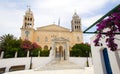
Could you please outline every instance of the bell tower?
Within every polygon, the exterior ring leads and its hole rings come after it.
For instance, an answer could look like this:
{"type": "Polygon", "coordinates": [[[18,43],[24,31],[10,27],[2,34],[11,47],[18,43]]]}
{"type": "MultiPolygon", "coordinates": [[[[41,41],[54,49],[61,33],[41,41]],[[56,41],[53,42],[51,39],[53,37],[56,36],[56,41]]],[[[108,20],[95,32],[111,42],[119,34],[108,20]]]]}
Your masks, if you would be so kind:
{"type": "Polygon", "coordinates": [[[77,13],[75,12],[72,18],[71,25],[71,29],[73,30],[71,30],[73,34],[74,39],[73,40],[74,44],[73,42],[73,45],[77,43],[78,43],[78,44],[83,42],[83,35],[81,27],[81,20],[77,13]]]}
{"type": "Polygon", "coordinates": [[[72,32],[80,32],[81,30],[81,20],[77,14],[76,12],[75,12],[72,18],[71,25],[72,32]]]}
{"type": "Polygon", "coordinates": [[[23,23],[22,29],[23,28],[33,28],[34,26],[34,17],[32,12],[30,8],[29,7],[24,16],[23,23]]]}
{"type": "Polygon", "coordinates": [[[23,40],[27,39],[28,40],[33,41],[33,38],[34,34],[33,36],[34,32],[34,18],[33,13],[30,8],[29,6],[27,10],[28,11],[26,11],[24,16],[23,19],[23,24],[21,30],[21,39],[23,40]]]}

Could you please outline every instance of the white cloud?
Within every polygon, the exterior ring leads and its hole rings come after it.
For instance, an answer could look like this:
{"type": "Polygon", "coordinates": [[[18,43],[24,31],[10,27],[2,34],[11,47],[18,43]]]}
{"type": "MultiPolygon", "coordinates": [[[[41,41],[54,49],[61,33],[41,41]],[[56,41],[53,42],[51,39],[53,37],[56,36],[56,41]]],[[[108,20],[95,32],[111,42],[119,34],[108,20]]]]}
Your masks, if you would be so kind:
{"type": "Polygon", "coordinates": [[[86,18],[83,18],[82,21],[82,25],[85,27],[89,27],[91,25],[103,16],[104,15],[100,14],[98,15],[86,18]]]}
{"type": "MultiPolygon", "coordinates": [[[[98,3],[98,0],[93,0],[91,4],[91,0],[48,0],[50,1],[46,0],[42,1],[38,0],[33,3],[33,8],[36,8],[36,11],[33,12],[36,14],[34,14],[36,18],[35,22],[37,23],[36,26],[41,26],[50,24],[54,22],[56,22],[57,25],[58,20],[59,16],[61,20],[61,25],[66,27],[69,28],[70,28],[70,27],[72,16],[75,10],[77,11],[77,12],[80,16],[84,14],[94,14],[93,11],[103,7],[108,1],[109,0],[100,0],[98,3]]],[[[85,18],[88,20],[84,21],[86,20],[82,18],[83,20],[83,24],[86,26],[92,25],[89,23],[89,20],[91,20],[91,18],[85,18]]],[[[95,19],[92,19],[92,21],[90,21],[91,22],[95,19]]]]}
{"type": "Polygon", "coordinates": [[[84,43],[88,42],[89,44],[90,42],[90,38],[94,35],[92,34],[85,34],[83,35],[84,43]]]}
{"type": "Polygon", "coordinates": [[[0,12],[0,21],[1,19],[0,23],[0,27],[1,25],[0,30],[0,36],[6,34],[10,33],[15,35],[17,37],[21,36],[20,35],[20,28],[22,24],[22,17],[23,19],[22,15],[23,13],[22,12],[18,10],[16,10],[12,9],[14,10],[10,9],[12,10],[7,9],[9,10],[5,9],[1,11],[0,12]]]}
{"type": "Polygon", "coordinates": [[[59,13],[64,12],[65,12],[69,11],[69,14],[71,10],[73,13],[75,9],[76,10],[81,14],[90,13],[91,13],[91,11],[98,9],[105,5],[109,0],[92,0],[92,2],[91,4],[91,0],[48,0],[50,1],[46,0],[42,1],[42,3],[40,0],[35,2],[34,3],[34,7],[36,7],[42,9],[48,9],[49,10],[50,8],[51,11],[48,11],[50,12],[53,11],[52,12],[56,11],[57,12],[61,12],[59,13]]]}
{"type": "Polygon", "coordinates": [[[61,22],[61,26],[63,26],[69,28],[70,28],[71,24],[71,22],[72,16],[75,10],[76,10],[79,16],[82,16],[82,25],[86,27],[87,27],[93,23],[94,22],[101,16],[103,15],[99,14],[94,13],[99,9],[103,8],[108,2],[111,2],[108,0],[76,0],[36,0],[22,1],[9,1],[9,0],[6,2],[3,0],[1,0],[0,3],[0,32],[0,36],[4,34],[11,33],[18,37],[20,36],[20,27],[22,26],[23,18],[24,13],[25,15],[25,10],[27,5],[30,4],[32,10],[34,14],[35,20],[35,27],[46,25],[52,24],[54,21],[57,25],[59,17],[60,17],[61,22]],[[93,16],[85,18],[84,15],[89,15],[91,14],[97,14],[95,15],[93,16]]]}

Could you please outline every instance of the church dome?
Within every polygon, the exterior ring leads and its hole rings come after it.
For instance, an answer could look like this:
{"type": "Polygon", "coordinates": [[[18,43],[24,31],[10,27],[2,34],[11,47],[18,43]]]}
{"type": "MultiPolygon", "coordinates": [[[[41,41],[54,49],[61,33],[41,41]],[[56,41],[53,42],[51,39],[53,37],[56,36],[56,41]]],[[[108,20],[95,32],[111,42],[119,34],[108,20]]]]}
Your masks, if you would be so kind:
{"type": "Polygon", "coordinates": [[[79,17],[77,13],[75,12],[72,18],[79,19],[79,17]]]}

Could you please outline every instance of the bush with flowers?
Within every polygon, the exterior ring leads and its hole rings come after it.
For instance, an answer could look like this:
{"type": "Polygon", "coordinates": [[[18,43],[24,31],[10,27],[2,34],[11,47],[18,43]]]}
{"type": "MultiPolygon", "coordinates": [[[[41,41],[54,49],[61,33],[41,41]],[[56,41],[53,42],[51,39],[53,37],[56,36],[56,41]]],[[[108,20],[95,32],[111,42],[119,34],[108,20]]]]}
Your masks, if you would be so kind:
{"type": "Polygon", "coordinates": [[[114,38],[116,34],[116,33],[120,33],[120,9],[118,9],[117,12],[115,12],[110,15],[99,23],[97,25],[97,33],[98,33],[95,40],[94,39],[95,46],[99,46],[101,44],[99,43],[101,36],[102,38],[102,34],[103,34],[107,37],[106,42],[107,46],[111,49],[109,50],[115,51],[116,50],[118,46],[115,42],[114,40],[116,39],[114,38]],[[107,29],[108,27],[108,31],[105,32],[104,29],[107,29]]]}

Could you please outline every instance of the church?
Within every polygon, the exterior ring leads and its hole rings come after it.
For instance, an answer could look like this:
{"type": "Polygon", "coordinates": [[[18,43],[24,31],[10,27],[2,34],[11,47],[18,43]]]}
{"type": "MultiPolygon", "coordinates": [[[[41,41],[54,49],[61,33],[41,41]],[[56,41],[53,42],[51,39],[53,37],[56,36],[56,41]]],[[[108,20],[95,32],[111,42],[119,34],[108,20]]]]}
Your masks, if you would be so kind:
{"type": "MultiPolygon", "coordinates": [[[[34,22],[34,17],[33,13],[30,8],[28,8],[23,18],[23,24],[21,28],[20,27],[21,31],[21,39],[24,40],[26,39],[32,42],[35,42],[40,45],[42,49],[50,49],[52,46],[52,42],[54,42],[56,40],[60,42],[61,40],[63,44],[66,40],[68,44],[67,45],[68,49],[70,50],[72,46],[76,44],[84,42],[83,41],[83,36],[81,26],[81,20],[77,13],[75,12],[73,16],[72,15],[71,25],[71,29],[65,28],[57,24],[52,24],[45,26],[37,27],[35,30],[34,25],[35,25],[34,22]]],[[[65,47],[60,43],[56,43],[58,44],[54,47],[57,49],[58,47],[58,49],[62,49],[65,47]]]]}

